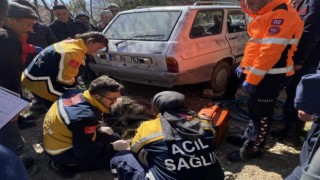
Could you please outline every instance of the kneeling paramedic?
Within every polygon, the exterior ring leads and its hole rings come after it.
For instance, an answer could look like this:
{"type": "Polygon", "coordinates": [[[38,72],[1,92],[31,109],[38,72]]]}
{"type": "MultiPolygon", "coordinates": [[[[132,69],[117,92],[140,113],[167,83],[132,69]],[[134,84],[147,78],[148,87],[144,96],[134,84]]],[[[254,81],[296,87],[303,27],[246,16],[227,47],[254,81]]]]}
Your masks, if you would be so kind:
{"type": "Polygon", "coordinates": [[[89,89],[83,92],[76,90],[67,91],[50,108],[45,117],[43,127],[43,141],[45,151],[53,161],[52,161],[55,167],[75,167],[80,170],[90,170],[110,167],[109,166],[109,161],[114,154],[118,151],[127,149],[128,143],[123,140],[119,140],[120,136],[114,133],[111,128],[102,126],[99,122],[102,118],[102,113],[108,113],[108,109],[117,99],[123,86],[114,80],[106,76],[102,76],[91,82],[89,89]]]}
{"type": "Polygon", "coordinates": [[[197,118],[195,112],[186,110],[185,98],[182,94],[172,91],[164,91],[155,95],[152,101],[152,104],[156,113],[159,113],[156,119],[144,122],[139,127],[136,134],[131,143],[131,151],[124,151],[120,152],[113,157],[111,161],[111,169],[115,179],[123,180],[140,179],[174,179],[189,180],[200,179],[205,180],[220,179],[224,179],[224,173],[216,157],[214,149],[214,131],[211,125],[206,121],[202,121],[197,118]]]}

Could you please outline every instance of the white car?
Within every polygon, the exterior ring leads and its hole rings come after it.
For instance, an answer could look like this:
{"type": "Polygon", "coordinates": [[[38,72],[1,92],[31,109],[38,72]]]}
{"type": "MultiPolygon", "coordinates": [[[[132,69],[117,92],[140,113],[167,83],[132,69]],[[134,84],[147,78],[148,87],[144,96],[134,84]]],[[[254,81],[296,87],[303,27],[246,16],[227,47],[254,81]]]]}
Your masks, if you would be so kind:
{"type": "Polygon", "coordinates": [[[212,89],[216,92],[222,91],[225,87],[227,82],[227,78],[232,66],[240,62],[242,58],[245,45],[248,39],[246,28],[246,16],[241,11],[240,6],[212,5],[193,5],[189,6],[154,7],[124,11],[118,14],[106,28],[103,32],[109,40],[109,53],[98,53],[95,57],[95,63],[90,64],[91,68],[98,74],[105,74],[122,80],[139,83],[166,87],[170,87],[178,85],[193,84],[205,82],[210,82],[212,89]]]}

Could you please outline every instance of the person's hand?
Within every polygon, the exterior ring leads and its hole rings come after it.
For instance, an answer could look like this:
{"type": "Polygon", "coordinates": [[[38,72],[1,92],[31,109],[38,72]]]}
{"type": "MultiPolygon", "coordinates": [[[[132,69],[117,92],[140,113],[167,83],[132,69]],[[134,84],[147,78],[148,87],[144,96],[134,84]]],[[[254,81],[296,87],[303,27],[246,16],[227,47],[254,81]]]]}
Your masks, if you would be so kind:
{"type": "Polygon", "coordinates": [[[314,114],[313,115],[309,114],[302,110],[298,110],[298,117],[303,121],[309,122],[307,121],[313,121],[317,120],[317,116],[316,118],[314,114]]]}
{"type": "Polygon", "coordinates": [[[100,133],[109,134],[107,135],[112,135],[113,134],[113,130],[109,127],[105,127],[101,126],[101,127],[97,129],[100,133]]]}
{"type": "Polygon", "coordinates": [[[123,140],[118,140],[110,144],[114,145],[113,146],[114,150],[119,151],[126,150],[128,148],[129,144],[127,141],[123,140]]]}
{"type": "Polygon", "coordinates": [[[243,76],[243,70],[244,70],[240,65],[236,68],[235,73],[236,75],[240,80],[243,76]]]}
{"type": "Polygon", "coordinates": [[[41,52],[41,51],[44,49],[38,46],[34,46],[35,50],[35,54],[36,52],[37,54],[41,52]]]}
{"type": "Polygon", "coordinates": [[[248,81],[244,81],[242,85],[244,89],[250,93],[252,93],[256,90],[255,89],[256,86],[247,82],[248,81]]]}

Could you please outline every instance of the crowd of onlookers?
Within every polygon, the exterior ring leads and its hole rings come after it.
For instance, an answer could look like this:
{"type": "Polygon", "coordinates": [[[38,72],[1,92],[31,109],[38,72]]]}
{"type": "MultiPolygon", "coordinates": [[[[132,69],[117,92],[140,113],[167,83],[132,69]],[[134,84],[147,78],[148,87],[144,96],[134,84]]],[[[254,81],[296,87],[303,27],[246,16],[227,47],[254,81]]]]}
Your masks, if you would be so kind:
{"type": "MultiPolygon", "coordinates": [[[[97,77],[87,65],[98,51],[108,51],[108,38],[101,32],[121,9],[117,5],[112,3],[100,13],[101,20],[97,26],[90,23],[90,17],[86,14],[78,14],[73,18],[65,5],[56,5],[52,8],[56,20],[48,26],[38,21],[39,17],[36,13],[36,7],[26,0],[16,0],[10,4],[5,0],[0,0],[0,81],[0,86],[22,95],[22,87],[28,89],[34,97],[30,110],[35,111],[46,112],[43,124],[43,143],[45,152],[50,158],[49,168],[64,178],[70,178],[80,171],[84,171],[105,168],[110,168],[115,179],[224,179],[224,174],[215,153],[215,131],[208,121],[187,108],[184,94],[172,91],[160,92],[153,97],[152,105],[155,116],[141,124],[130,144],[111,128],[105,124],[106,114],[110,113],[111,106],[120,101],[123,86],[115,80],[106,76],[97,77]],[[79,73],[85,85],[85,90],[77,88],[79,73]]],[[[218,100],[235,99],[235,93],[240,85],[249,93],[248,108],[250,121],[242,136],[228,136],[227,141],[232,144],[240,146],[239,150],[229,153],[227,159],[232,162],[244,162],[263,156],[266,139],[270,129],[275,101],[281,90],[287,86],[287,99],[284,107],[285,119],[287,123],[284,129],[271,133],[272,136],[297,145],[301,143],[297,138],[304,125],[303,121],[313,121],[313,125],[302,147],[299,166],[286,179],[320,179],[320,174],[318,166],[320,159],[319,91],[320,79],[316,71],[319,66],[320,33],[319,28],[320,10],[320,2],[313,0],[290,1],[286,0],[240,0],[241,9],[250,15],[252,19],[248,28],[248,33],[251,39],[247,43],[242,61],[230,76],[225,94],[213,99],[218,100]]],[[[18,130],[35,126],[34,117],[18,115],[0,129],[0,179],[28,179],[26,170],[31,171],[35,161],[23,152],[24,141],[18,130]]]]}

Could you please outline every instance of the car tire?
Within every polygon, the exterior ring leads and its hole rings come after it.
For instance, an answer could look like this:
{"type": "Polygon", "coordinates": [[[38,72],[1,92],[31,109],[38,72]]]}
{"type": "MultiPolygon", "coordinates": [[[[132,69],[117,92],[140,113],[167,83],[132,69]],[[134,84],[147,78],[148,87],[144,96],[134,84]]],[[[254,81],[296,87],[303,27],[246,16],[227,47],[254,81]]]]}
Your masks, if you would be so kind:
{"type": "Polygon", "coordinates": [[[214,92],[220,92],[224,90],[227,84],[229,74],[230,74],[231,67],[230,66],[226,61],[219,61],[214,67],[212,72],[211,81],[211,87],[214,92]]]}

